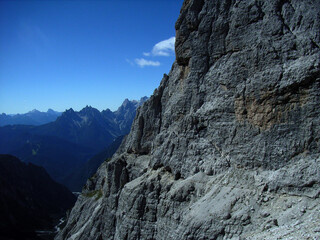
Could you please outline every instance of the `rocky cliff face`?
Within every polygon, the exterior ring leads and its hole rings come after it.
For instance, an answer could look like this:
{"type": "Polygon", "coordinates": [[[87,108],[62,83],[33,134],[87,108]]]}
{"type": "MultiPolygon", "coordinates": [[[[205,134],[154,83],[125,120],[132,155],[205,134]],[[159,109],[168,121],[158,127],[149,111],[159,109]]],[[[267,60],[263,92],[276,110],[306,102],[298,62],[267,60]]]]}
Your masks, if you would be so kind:
{"type": "Polygon", "coordinates": [[[176,60],[169,74],[164,76],[160,85],[153,95],[138,111],[130,133],[111,162],[102,164],[95,177],[88,182],[71,213],[66,226],[55,239],[251,239],[290,238],[303,239],[320,236],[320,202],[319,198],[320,188],[320,108],[320,1],[276,0],[269,1],[199,0],[185,0],[176,24],[176,60]]]}

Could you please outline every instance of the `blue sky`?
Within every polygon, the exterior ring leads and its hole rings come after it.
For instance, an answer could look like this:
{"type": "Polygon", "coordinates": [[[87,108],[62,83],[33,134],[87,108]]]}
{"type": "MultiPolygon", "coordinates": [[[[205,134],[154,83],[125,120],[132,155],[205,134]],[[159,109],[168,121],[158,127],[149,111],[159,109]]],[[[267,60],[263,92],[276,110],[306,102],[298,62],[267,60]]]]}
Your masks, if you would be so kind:
{"type": "Polygon", "coordinates": [[[62,1],[54,1],[0,1],[0,113],[24,113],[33,109],[45,111],[49,108],[60,111],[70,108],[79,110],[88,105],[102,110],[108,108],[115,111],[125,98],[136,99],[145,96],[150,96],[158,86],[164,73],[168,73],[175,58],[173,49],[175,32],[174,25],[178,17],[183,0],[118,0],[80,1],[76,0],[62,1]]]}

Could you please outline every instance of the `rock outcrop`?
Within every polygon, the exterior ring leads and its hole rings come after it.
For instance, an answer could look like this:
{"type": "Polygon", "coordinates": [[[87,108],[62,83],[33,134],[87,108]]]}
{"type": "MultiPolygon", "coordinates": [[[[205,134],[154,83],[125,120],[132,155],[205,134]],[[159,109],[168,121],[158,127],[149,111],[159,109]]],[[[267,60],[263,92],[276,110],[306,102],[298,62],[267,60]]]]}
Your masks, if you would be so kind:
{"type": "Polygon", "coordinates": [[[102,164],[95,177],[88,182],[71,213],[66,226],[57,236],[56,240],[65,239],[265,239],[288,238],[303,239],[320,237],[320,167],[320,48],[320,2],[315,0],[273,0],[269,1],[201,0],[185,0],[176,24],[176,59],[169,74],[164,76],[159,87],[148,101],[139,108],[130,133],[117,153],[110,162],[102,164]]]}

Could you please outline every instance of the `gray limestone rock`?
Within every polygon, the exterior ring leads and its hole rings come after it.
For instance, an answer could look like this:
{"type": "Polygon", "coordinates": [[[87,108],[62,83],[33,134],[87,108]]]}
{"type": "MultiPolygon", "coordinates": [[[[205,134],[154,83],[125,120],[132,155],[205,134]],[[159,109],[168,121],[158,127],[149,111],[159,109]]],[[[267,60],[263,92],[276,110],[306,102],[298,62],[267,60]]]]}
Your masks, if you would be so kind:
{"type": "Polygon", "coordinates": [[[269,1],[201,0],[185,0],[176,24],[176,59],[169,74],[164,76],[159,87],[150,99],[138,109],[131,131],[112,160],[102,165],[94,178],[88,181],[86,187],[69,216],[66,227],[57,235],[56,239],[249,239],[310,239],[319,237],[320,207],[320,140],[320,2],[315,0],[273,0],[269,1]]]}

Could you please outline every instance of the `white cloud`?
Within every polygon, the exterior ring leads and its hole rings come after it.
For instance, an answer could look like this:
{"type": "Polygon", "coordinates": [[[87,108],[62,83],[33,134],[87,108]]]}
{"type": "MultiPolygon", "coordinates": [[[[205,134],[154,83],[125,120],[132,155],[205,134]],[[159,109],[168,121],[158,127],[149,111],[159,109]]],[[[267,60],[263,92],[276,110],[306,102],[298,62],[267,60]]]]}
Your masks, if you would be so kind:
{"type": "Polygon", "coordinates": [[[160,66],[160,62],[156,61],[150,61],[143,58],[139,58],[141,59],[135,59],[135,63],[141,67],[148,66],[160,66]]]}
{"type": "Polygon", "coordinates": [[[162,41],[154,45],[154,46],[151,52],[153,56],[170,56],[170,54],[174,52],[175,42],[175,37],[171,37],[171,38],[162,41]]]}
{"type": "Polygon", "coordinates": [[[154,46],[151,52],[143,52],[143,55],[148,57],[149,56],[169,56],[174,52],[175,42],[175,37],[171,37],[171,38],[162,41],[154,45],[154,46]]]}
{"type": "MultiPolygon", "coordinates": [[[[151,51],[149,52],[142,52],[143,56],[147,57],[156,56],[170,56],[174,53],[175,43],[175,37],[171,37],[171,38],[161,41],[154,45],[151,51]]],[[[134,64],[131,60],[127,59],[125,60],[131,65],[135,64],[143,68],[143,67],[148,66],[159,66],[161,65],[159,61],[155,61],[147,60],[144,58],[137,58],[134,60],[134,64]]]]}

